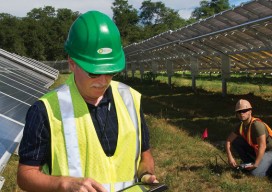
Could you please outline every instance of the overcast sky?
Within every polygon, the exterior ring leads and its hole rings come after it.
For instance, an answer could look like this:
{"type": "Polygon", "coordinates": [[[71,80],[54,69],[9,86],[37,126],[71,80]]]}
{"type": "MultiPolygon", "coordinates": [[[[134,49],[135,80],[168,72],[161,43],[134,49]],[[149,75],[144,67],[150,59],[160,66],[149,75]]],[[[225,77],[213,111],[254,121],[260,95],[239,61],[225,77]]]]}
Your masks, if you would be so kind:
{"type": "MultiPolygon", "coordinates": [[[[25,17],[27,13],[31,11],[34,8],[42,8],[45,6],[51,6],[56,9],[63,8],[67,8],[73,11],[77,11],[81,13],[91,10],[97,10],[103,12],[112,18],[112,12],[111,7],[114,0],[0,0],[0,13],[8,13],[14,16],[21,17],[25,17]]],[[[199,6],[199,2],[202,0],[152,0],[152,2],[160,1],[164,3],[168,7],[178,11],[182,18],[187,19],[190,17],[192,10],[199,6]]],[[[143,0],[128,0],[129,4],[133,6],[134,8],[139,9],[143,0]]],[[[239,5],[243,2],[247,2],[250,0],[229,0],[231,5],[239,5]]]]}

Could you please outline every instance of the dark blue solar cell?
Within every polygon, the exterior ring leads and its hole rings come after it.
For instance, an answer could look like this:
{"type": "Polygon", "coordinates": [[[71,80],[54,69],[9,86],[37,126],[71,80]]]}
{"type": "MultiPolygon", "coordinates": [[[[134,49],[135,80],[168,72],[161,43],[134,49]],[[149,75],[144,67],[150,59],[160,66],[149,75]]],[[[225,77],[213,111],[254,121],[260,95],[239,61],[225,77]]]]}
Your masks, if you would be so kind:
{"type": "MultiPolygon", "coordinates": [[[[12,54],[0,49],[0,173],[4,166],[8,161],[11,155],[15,150],[21,139],[27,111],[34,102],[48,91],[48,86],[53,84],[58,75],[58,71],[50,67],[32,59],[24,58],[14,54],[12,54]]],[[[0,189],[1,191],[1,184],[0,189]]]]}
{"type": "Polygon", "coordinates": [[[15,140],[23,128],[23,125],[10,120],[0,116],[0,156],[2,156],[6,151],[10,153],[13,153],[18,144],[18,140],[16,143],[15,140]]]}

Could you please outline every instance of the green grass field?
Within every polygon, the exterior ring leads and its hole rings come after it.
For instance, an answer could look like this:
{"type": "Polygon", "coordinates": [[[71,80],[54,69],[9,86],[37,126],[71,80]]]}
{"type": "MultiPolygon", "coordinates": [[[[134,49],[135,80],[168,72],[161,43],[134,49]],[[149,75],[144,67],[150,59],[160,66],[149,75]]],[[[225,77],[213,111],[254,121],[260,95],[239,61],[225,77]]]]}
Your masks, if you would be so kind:
{"type": "MultiPolygon", "coordinates": [[[[253,115],[262,119],[270,125],[272,125],[272,110],[271,106],[272,102],[271,95],[272,89],[270,77],[255,77],[235,76],[228,80],[228,95],[223,97],[221,91],[222,90],[220,77],[203,75],[197,78],[197,90],[193,91],[191,87],[191,80],[189,76],[178,74],[172,78],[172,86],[167,86],[167,77],[163,76],[157,76],[155,81],[151,81],[149,78],[141,81],[137,78],[129,78],[125,80],[119,77],[117,79],[131,86],[143,94],[143,108],[150,131],[152,151],[156,162],[156,172],[159,180],[165,183],[170,187],[169,191],[177,192],[190,191],[234,191],[261,192],[271,191],[271,181],[267,178],[255,178],[244,174],[237,170],[231,169],[226,163],[227,159],[223,147],[224,141],[234,125],[238,122],[235,116],[234,107],[238,99],[242,98],[247,99],[253,104],[253,115]],[[201,135],[206,128],[208,129],[208,138],[204,140],[201,139],[201,135]]],[[[18,157],[14,155],[11,159],[3,174],[6,181],[1,191],[20,191],[16,184],[16,173],[18,157]]],[[[62,74],[54,86],[59,84],[67,77],[62,74]]]]}

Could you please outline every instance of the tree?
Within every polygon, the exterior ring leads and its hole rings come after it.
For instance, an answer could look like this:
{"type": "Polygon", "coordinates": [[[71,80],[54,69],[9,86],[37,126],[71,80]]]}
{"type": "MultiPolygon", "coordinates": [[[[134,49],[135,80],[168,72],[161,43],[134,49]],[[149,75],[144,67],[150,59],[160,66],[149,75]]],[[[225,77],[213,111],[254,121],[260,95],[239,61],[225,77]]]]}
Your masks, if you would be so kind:
{"type": "Polygon", "coordinates": [[[137,14],[137,10],[130,5],[129,5],[127,0],[115,0],[112,7],[111,8],[113,11],[113,20],[117,26],[120,32],[121,37],[124,45],[130,44],[132,40],[133,41],[139,38],[139,32],[140,28],[137,25],[139,18],[137,14]]]}
{"type": "Polygon", "coordinates": [[[42,60],[40,61],[46,60],[45,50],[46,48],[42,40],[43,36],[43,28],[40,24],[39,21],[35,20],[36,19],[26,17],[22,20],[24,28],[22,29],[21,34],[22,37],[24,42],[24,45],[27,51],[26,52],[27,57],[29,57],[38,60],[42,60]]]}
{"type": "Polygon", "coordinates": [[[55,8],[51,6],[46,6],[43,8],[35,8],[31,10],[31,11],[27,13],[27,17],[30,18],[38,20],[48,17],[55,17],[55,8]]]}
{"type": "Polygon", "coordinates": [[[34,59],[43,61],[46,60],[61,60],[66,58],[66,54],[64,52],[64,43],[66,39],[70,26],[79,15],[79,12],[73,12],[69,9],[60,9],[56,10],[53,6],[46,6],[42,8],[35,8],[28,12],[26,17],[19,18],[5,13],[0,13],[0,47],[5,50],[15,53],[19,55],[26,56],[34,59]]]}
{"type": "Polygon", "coordinates": [[[195,8],[195,9],[192,13],[191,17],[197,20],[209,17],[215,14],[219,13],[223,11],[231,8],[228,0],[211,0],[210,2],[206,0],[202,0],[200,3],[200,7],[195,8]]]}
{"type": "Polygon", "coordinates": [[[67,35],[69,31],[71,25],[76,19],[80,14],[79,12],[73,12],[69,9],[63,8],[65,9],[59,9],[57,10],[57,14],[53,24],[52,29],[55,30],[56,34],[54,41],[55,41],[54,53],[51,53],[52,57],[53,55],[53,60],[61,60],[66,57],[66,53],[64,51],[64,42],[66,41],[67,35]]]}
{"type": "MultiPolygon", "coordinates": [[[[27,13],[28,17],[27,17],[25,25],[27,26],[32,25],[34,31],[28,31],[28,33],[33,35],[25,35],[25,41],[28,48],[29,49],[34,41],[37,47],[31,49],[35,49],[35,51],[28,54],[32,54],[32,57],[39,60],[57,60],[64,59],[66,54],[65,54],[63,49],[65,40],[67,36],[69,29],[72,23],[78,16],[80,12],[73,12],[69,9],[60,9],[56,10],[50,6],[46,6],[43,8],[36,8],[32,9],[29,13],[27,13]]],[[[31,30],[29,27],[27,30],[31,30]]]]}
{"type": "Polygon", "coordinates": [[[30,36],[26,34],[25,38],[28,38],[24,40],[28,43],[28,47],[29,49],[31,45],[34,41],[37,47],[35,47],[31,48],[36,50],[29,54],[35,54],[32,57],[39,60],[53,60],[54,58],[54,54],[55,40],[57,35],[56,32],[53,27],[52,28],[56,15],[56,9],[51,6],[46,6],[43,8],[35,8],[31,10],[31,11],[27,13],[28,18],[26,21],[29,23],[26,23],[27,29],[29,34],[33,34],[30,36]],[[29,25],[33,27],[34,31],[30,31],[29,25]]]}
{"type": "Polygon", "coordinates": [[[144,34],[144,38],[147,38],[169,30],[174,30],[179,28],[185,25],[186,24],[185,20],[180,17],[177,11],[174,10],[165,6],[165,4],[159,1],[160,2],[151,2],[151,0],[146,0],[142,2],[142,3],[140,15],[140,22],[144,27],[145,30],[144,34]]]}
{"type": "Polygon", "coordinates": [[[6,50],[17,54],[24,55],[26,54],[26,48],[25,50],[23,39],[22,39],[20,34],[21,28],[21,24],[19,19],[9,14],[3,13],[1,13],[0,16],[0,47],[6,50]]]}

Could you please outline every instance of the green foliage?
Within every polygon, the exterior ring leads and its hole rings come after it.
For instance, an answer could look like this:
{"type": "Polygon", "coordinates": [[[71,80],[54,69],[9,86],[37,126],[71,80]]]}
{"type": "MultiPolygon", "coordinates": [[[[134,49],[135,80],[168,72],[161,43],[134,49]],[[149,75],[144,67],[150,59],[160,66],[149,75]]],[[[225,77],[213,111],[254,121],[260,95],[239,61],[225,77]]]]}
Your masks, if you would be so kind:
{"type": "Polygon", "coordinates": [[[31,58],[33,58],[39,60],[44,60],[46,59],[45,54],[45,46],[42,41],[44,37],[44,30],[37,20],[36,20],[32,18],[23,18],[22,21],[24,23],[23,27],[24,27],[22,31],[21,32],[21,36],[24,42],[24,45],[27,51],[26,50],[26,55],[31,58]]]}
{"type": "Polygon", "coordinates": [[[138,11],[130,5],[129,5],[127,0],[115,0],[112,7],[113,13],[113,19],[118,27],[122,38],[123,44],[126,45],[146,39],[166,31],[170,30],[174,30],[186,25],[188,23],[184,19],[180,18],[178,12],[165,6],[165,4],[161,2],[152,2],[148,0],[143,1],[140,10],[138,11]]]}
{"type": "Polygon", "coordinates": [[[66,56],[63,50],[63,45],[67,35],[70,27],[73,21],[78,17],[79,13],[77,12],[73,12],[68,9],[60,9],[56,10],[50,6],[46,6],[43,8],[35,8],[28,12],[26,17],[20,18],[15,17],[8,14],[1,13],[0,16],[0,48],[4,49],[22,56],[26,56],[38,60],[57,60],[64,59],[66,56]]]}
{"type": "Polygon", "coordinates": [[[135,42],[139,36],[139,32],[140,28],[137,25],[139,19],[137,14],[137,10],[130,5],[129,5],[127,0],[115,0],[112,7],[111,7],[113,11],[113,19],[119,29],[121,37],[122,37],[123,43],[125,45],[129,44],[134,41],[135,42]]]}
{"type": "MultiPolygon", "coordinates": [[[[35,56],[31,58],[35,58],[39,60],[50,60],[48,61],[54,60],[65,59],[65,54],[63,50],[63,45],[67,36],[70,27],[73,21],[78,17],[79,13],[77,12],[73,12],[68,9],[62,9],[56,10],[50,6],[45,6],[44,8],[34,9],[26,15],[28,15],[27,19],[31,20],[25,24],[28,25],[31,21],[35,24],[36,30],[34,30],[34,39],[36,38],[35,45],[37,42],[38,46],[40,40],[40,49],[36,51],[45,57],[43,58],[39,58],[38,55],[33,55],[35,56]]],[[[31,38],[29,38],[29,39],[31,43],[31,38]]]]}
{"type": "Polygon", "coordinates": [[[25,55],[26,50],[24,46],[23,40],[21,38],[20,29],[22,29],[22,25],[20,20],[17,18],[9,14],[1,13],[0,16],[0,48],[5,48],[5,50],[9,51],[13,51],[19,53],[17,54],[25,55]]]}
{"type": "Polygon", "coordinates": [[[140,9],[140,24],[144,26],[144,31],[143,35],[144,39],[157,35],[161,33],[169,30],[173,30],[177,29],[186,25],[186,21],[179,16],[178,11],[176,11],[165,6],[165,4],[159,1],[160,2],[151,2],[151,0],[146,0],[142,2],[142,5],[140,9]]]}
{"type": "Polygon", "coordinates": [[[157,24],[161,23],[161,20],[163,16],[163,14],[166,10],[165,4],[159,1],[160,2],[151,2],[151,0],[146,0],[142,2],[142,5],[140,9],[141,11],[140,16],[142,25],[148,25],[157,24]]]}
{"type": "Polygon", "coordinates": [[[195,9],[192,13],[192,17],[196,19],[197,20],[205,18],[221,12],[225,10],[230,8],[229,0],[213,0],[209,1],[205,0],[202,0],[200,3],[200,7],[195,8],[195,9]]]}
{"type": "Polygon", "coordinates": [[[146,0],[142,2],[142,5],[140,9],[140,21],[144,26],[155,25],[160,25],[164,24],[167,25],[169,31],[171,29],[176,29],[182,26],[184,26],[185,20],[180,18],[178,11],[176,11],[172,9],[165,6],[165,4],[159,1],[157,2],[151,2],[151,0],[146,0]]]}
{"type": "MultiPolygon", "coordinates": [[[[51,6],[45,6],[42,8],[35,8],[28,12],[26,17],[18,18],[6,13],[0,13],[0,48],[20,55],[29,57],[37,60],[48,61],[61,60],[66,59],[66,55],[64,51],[64,44],[70,27],[74,20],[79,16],[80,12],[74,12],[69,9],[56,9],[51,6]]],[[[219,12],[229,8],[228,0],[222,0],[202,1],[199,8],[195,9],[193,17],[187,20],[181,18],[176,10],[167,7],[161,1],[153,2],[150,0],[144,0],[139,10],[136,9],[128,3],[128,0],[116,0],[112,2],[113,19],[120,31],[123,46],[138,42],[157,35],[166,31],[175,30],[197,21],[199,19],[219,12]]]]}

